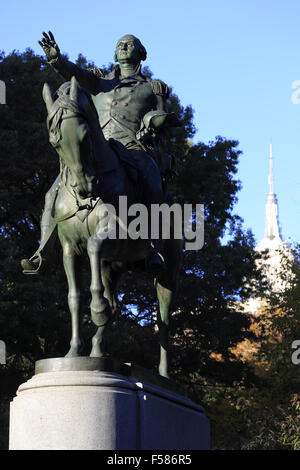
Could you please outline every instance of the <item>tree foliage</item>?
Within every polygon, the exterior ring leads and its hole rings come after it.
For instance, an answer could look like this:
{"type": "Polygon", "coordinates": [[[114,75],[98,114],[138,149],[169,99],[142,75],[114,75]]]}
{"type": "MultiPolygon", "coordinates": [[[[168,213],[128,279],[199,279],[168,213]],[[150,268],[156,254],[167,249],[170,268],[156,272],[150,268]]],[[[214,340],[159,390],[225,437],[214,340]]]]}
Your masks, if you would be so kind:
{"type": "Polygon", "coordinates": [[[283,291],[274,288],[267,291],[262,307],[258,312],[257,316],[251,318],[251,330],[254,334],[252,341],[243,341],[243,362],[251,366],[253,373],[251,384],[243,379],[226,386],[222,383],[217,384],[200,376],[195,376],[193,381],[202,403],[206,403],[206,408],[213,422],[213,438],[218,447],[223,448],[254,450],[300,450],[300,434],[299,430],[300,418],[299,372],[300,340],[300,248],[297,244],[290,254],[288,250],[282,253],[282,259],[278,279],[285,287],[283,291]],[[226,419],[226,425],[220,420],[220,415],[226,419]]]}
{"type": "MultiPolygon", "coordinates": [[[[7,85],[7,105],[0,106],[0,162],[2,169],[0,191],[0,223],[2,235],[0,242],[0,338],[6,342],[8,355],[7,366],[1,368],[1,394],[6,396],[15,392],[16,384],[32,371],[36,359],[64,355],[68,348],[71,330],[66,298],[67,285],[61,261],[53,262],[52,269],[47,277],[25,276],[21,273],[20,259],[30,256],[37,249],[40,233],[39,226],[45,195],[59,172],[58,158],[48,141],[46,125],[46,111],[41,95],[44,81],[56,90],[63,81],[46,62],[44,58],[29,49],[22,53],[15,51],[8,55],[0,53],[0,77],[7,85]]],[[[246,279],[258,275],[255,265],[254,240],[252,234],[243,230],[241,220],[233,211],[241,185],[236,177],[239,157],[238,142],[219,137],[214,142],[193,144],[192,139],[195,133],[192,106],[183,107],[172,91],[167,106],[180,117],[182,126],[169,136],[168,147],[177,160],[178,174],[170,187],[178,203],[205,204],[205,242],[202,250],[185,252],[180,281],[179,292],[171,325],[171,370],[173,378],[191,386],[194,377],[207,377],[211,380],[231,383],[245,374],[245,369],[231,354],[231,347],[252,333],[246,328],[250,321],[237,309],[236,300],[244,300],[250,294],[246,279]],[[214,358],[219,354],[223,357],[222,365],[214,358]]],[[[146,276],[132,276],[125,281],[120,293],[120,316],[109,332],[110,353],[127,362],[136,362],[151,369],[157,361],[158,351],[154,313],[157,307],[153,287],[146,276]]],[[[89,299],[88,266],[84,295],[83,335],[88,341],[94,331],[87,307],[89,299]]],[[[94,65],[79,54],[78,65],[88,67],[94,65]]]]}

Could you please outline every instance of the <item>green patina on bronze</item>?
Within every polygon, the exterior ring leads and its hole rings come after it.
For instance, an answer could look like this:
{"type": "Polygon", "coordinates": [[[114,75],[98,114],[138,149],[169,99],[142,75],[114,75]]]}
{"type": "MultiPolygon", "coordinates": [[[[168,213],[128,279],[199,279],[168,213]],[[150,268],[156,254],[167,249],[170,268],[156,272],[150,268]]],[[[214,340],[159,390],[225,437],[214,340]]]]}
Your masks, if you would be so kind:
{"type": "Polygon", "coordinates": [[[163,137],[166,129],[179,123],[175,115],[167,112],[166,103],[169,92],[167,85],[159,80],[151,80],[141,73],[141,61],[146,59],[146,49],[134,35],[125,35],[116,43],[115,60],[119,63],[109,72],[98,69],[84,70],[62,57],[53,35],[50,31],[40,42],[46,54],[48,62],[68,81],[54,94],[46,84],[43,91],[43,96],[48,112],[49,141],[56,150],[60,159],[60,173],[47,195],[42,220],[40,247],[31,259],[21,261],[25,274],[41,273],[44,258],[48,256],[57,230],[63,250],[63,260],[69,288],[68,300],[72,319],[72,339],[68,357],[77,357],[80,353],[79,325],[80,321],[80,268],[82,256],[88,251],[91,268],[91,309],[92,321],[99,327],[92,341],[91,357],[103,357],[102,341],[105,328],[117,311],[117,286],[122,274],[128,270],[145,269],[154,275],[159,305],[158,321],[161,351],[159,373],[167,378],[167,350],[169,314],[176,290],[181,256],[182,244],[180,240],[111,240],[100,236],[104,229],[109,229],[109,222],[103,225],[105,203],[118,207],[119,196],[127,196],[129,205],[141,201],[148,207],[165,202],[167,197],[167,181],[171,170],[171,160],[166,150],[163,137]]]}

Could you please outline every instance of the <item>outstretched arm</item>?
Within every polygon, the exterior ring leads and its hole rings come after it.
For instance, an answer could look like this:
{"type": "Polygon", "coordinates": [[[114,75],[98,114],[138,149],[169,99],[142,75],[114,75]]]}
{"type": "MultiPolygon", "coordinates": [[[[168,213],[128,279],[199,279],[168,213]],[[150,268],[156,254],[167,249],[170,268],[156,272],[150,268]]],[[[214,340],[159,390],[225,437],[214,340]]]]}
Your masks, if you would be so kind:
{"type": "Polygon", "coordinates": [[[70,61],[61,56],[59,48],[51,31],[48,31],[48,34],[43,31],[43,38],[38,42],[43,49],[45,53],[48,63],[50,63],[56,71],[60,73],[65,79],[69,81],[73,75],[75,76],[80,85],[88,91],[93,94],[98,93],[101,89],[101,80],[93,72],[83,69],[82,69],[70,61]]]}

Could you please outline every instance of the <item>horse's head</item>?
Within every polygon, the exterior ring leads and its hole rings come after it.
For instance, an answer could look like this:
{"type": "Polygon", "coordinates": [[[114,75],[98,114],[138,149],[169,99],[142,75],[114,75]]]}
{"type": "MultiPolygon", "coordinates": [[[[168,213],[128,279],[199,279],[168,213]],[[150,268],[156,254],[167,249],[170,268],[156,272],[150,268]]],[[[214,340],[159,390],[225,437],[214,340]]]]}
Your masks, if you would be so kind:
{"type": "Polygon", "coordinates": [[[98,121],[97,114],[93,104],[90,98],[87,94],[79,85],[75,77],[72,77],[71,82],[64,83],[55,94],[52,94],[49,85],[45,83],[43,90],[43,96],[48,112],[47,124],[49,133],[49,140],[51,144],[56,150],[64,164],[68,167],[71,177],[71,185],[82,199],[93,195],[93,182],[95,181],[94,152],[91,127],[94,121],[98,121]]]}

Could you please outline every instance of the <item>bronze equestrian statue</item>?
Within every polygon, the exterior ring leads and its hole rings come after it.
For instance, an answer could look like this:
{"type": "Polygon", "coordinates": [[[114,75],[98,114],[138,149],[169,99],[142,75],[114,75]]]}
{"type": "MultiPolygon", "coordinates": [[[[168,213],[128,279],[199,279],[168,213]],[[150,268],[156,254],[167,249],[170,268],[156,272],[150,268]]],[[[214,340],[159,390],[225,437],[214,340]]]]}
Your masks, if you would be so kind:
{"type": "Polygon", "coordinates": [[[68,303],[72,318],[72,338],[68,356],[78,356],[80,349],[79,329],[80,303],[80,264],[85,251],[89,256],[91,271],[91,317],[98,329],[92,340],[91,357],[100,357],[104,354],[101,345],[105,328],[116,312],[117,306],[117,288],[121,275],[130,270],[140,269],[143,260],[146,270],[154,275],[159,305],[158,320],[160,343],[160,355],[159,374],[168,377],[167,347],[169,314],[176,291],[181,258],[182,241],[177,239],[132,240],[128,237],[111,238],[106,235],[115,223],[121,230],[127,230],[118,213],[107,216],[109,205],[117,208],[120,196],[126,196],[129,205],[142,201],[150,210],[151,205],[164,203],[167,197],[166,182],[171,160],[166,151],[162,137],[165,127],[178,125],[177,118],[166,110],[166,101],[169,91],[167,85],[160,81],[147,78],[142,74],[140,62],[146,58],[146,50],[139,40],[131,35],[123,36],[116,45],[115,59],[118,63],[110,73],[99,69],[83,70],[61,56],[53,35],[50,31],[40,42],[46,54],[49,63],[68,80],[54,95],[45,83],[43,94],[48,113],[47,123],[49,132],[49,140],[56,150],[60,158],[60,174],[45,197],[45,207],[42,218],[40,247],[32,258],[21,261],[24,274],[39,273],[55,237],[56,227],[63,250],[63,260],[69,288],[68,303]]]}

